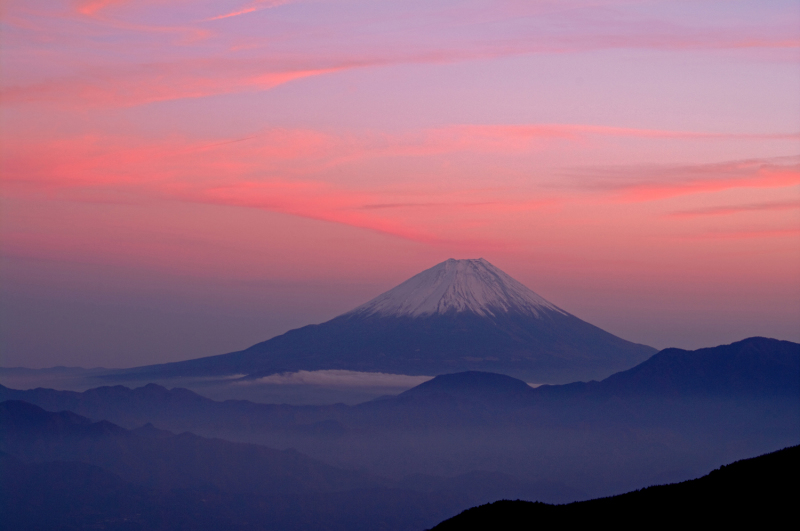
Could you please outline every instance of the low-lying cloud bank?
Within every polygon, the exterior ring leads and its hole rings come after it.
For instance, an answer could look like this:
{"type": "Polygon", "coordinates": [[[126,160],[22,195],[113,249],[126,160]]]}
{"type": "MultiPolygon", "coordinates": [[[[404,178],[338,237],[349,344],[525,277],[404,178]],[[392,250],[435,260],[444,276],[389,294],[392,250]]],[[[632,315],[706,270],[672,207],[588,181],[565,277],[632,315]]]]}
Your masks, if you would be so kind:
{"type": "Polygon", "coordinates": [[[338,370],[302,371],[276,374],[252,380],[246,380],[240,383],[249,384],[311,385],[329,387],[375,387],[398,388],[410,388],[425,382],[433,378],[432,376],[412,376],[408,375],[338,370]]]}

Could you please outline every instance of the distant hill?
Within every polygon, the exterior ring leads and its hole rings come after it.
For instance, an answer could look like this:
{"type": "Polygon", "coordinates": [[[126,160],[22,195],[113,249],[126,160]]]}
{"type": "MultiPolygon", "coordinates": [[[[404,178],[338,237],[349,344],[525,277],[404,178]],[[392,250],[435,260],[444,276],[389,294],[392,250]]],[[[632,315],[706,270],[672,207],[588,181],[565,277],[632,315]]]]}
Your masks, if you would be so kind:
{"type": "Polygon", "coordinates": [[[96,422],[68,411],[53,413],[23,401],[0,402],[0,450],[28,462],[57,461],[78,461],[98,466],[129,481],[152,487],[164,489],[195,487],[213,487],[231,491],[287,492],[347,490],[381,485],[380,481],[363,474],[342,470],[309,458],[291,450],[275,450],[261,446],[205,438],[186,432],[176,435],[148,430],[129,431],[105,420],[96,422]]]}
{"type": "Polygon", "coordinates": [[[96,422],[68,411],[48,412],[24,401],[3,401],[0,410],[0,529],[261,529],[273,531],[308,529],[352,530],[380,528],[390,530],[418,529],[431,525],[458,508],[506,496],[538,496],[547,491],[556,491],[567,497],[582,497],[582,492],[556,484],[537,484],[500,473],[475,472],[457,477],[411,476],[399,481],[331,466],[291,450],[276,450],[257,445],[204,438],[187,432],[176,434],[147,425],[129,431],[107,421],[96,422]]]}
{"type": "Polygon", "coordinates": [[[720,396],[737,397],[800,396],[800,344],[792,342],[760,337],[752,337],[732,344],[690,351],[672,348],[662,350],[644,362],[630,369],[614,374],[600,382],[578,383],[560,386],[542,386],[537,390],[540,394],[562,398],[567,396],[620,397],[677,397],[682,398],[720,396]]]}
{"type": "Polygon", "coordinates": [[[799,491],[796,479],[800,473],[800,446],[795,446],[753,458],[739,461],[718,469],[703,477],[675,484],[655,486],[616,496],[562,505],[552,505],[536,502],[502,500],[467,510],[433,527],[431,531],[456,531],[480,529],[529,530],[535,526],[597,526],[603,523],[619,528],[725,526],[736,528],[747,526],[772,529],[790,526],[795,516],[799,491]]]}
{"type": "Polygon", "coordinates": [[[323,529],[331,531],[370,531],[376,528],[391,531],[413,531],[429,526],[448,509],[461,503],[452,497],[398,489],[372,488],[335,492],[273,493],[233,491],[201,486],[165,490],[136,484],[96,466],[74,461],[28,463],[0,452],[0,531],[37,531],[91,529],[111,531],[219,531],[305,531],[311,529],[323,529]]]}
{"type": "Polygon", "coordinates": [[[107,419],[131,429],[150,422],[179,431],[185,430],[216,434],[242,430],[308,428],[316,423],[334,421],[341,426],[385,423],[390,419],[420,420],[427,415],[437,416],[455,406],[464,412],[464,417],[450,417],[451,422],[482,418],[480,411],[490,411],[490,417],[497,417],[497,411],[522,408],[544,408],[557,411],[566,407],[580,407],[580,401],[599,402],[621,397],[634,403],[641,399],[666,398],[684,400],[706,397],[737,399],[761,397],[792,400],[800,397],[800,344],[772,339],[755,337],[727,345],[693,351],[667,348],[634,368],[613,375],[603,380],[533,388],[520,380],[506,375],[473,371],[438,376],[399,395],[357,405],[301,406],[262,404],[239,400],[215,401],[185,389],[167,389],[153,383],[133,390],[123,386],[107,386],[80,392],[39,389],[20,391],[0,386],[0,400],[23,400],[52,411],[69,410],[94,419],[107,419]]]}
{"type": "MultiPolygon", "coordinates": [[[[399,478],[406,475],[458,476],[476,471],[497,472],[523,478],[531,484],[559,483],[591,495],[604,495],[651,483],[684,479],[733,460],[800,442],[800,344],[762,338],[751,338],[734,344],[690,352],[670,348],[628,371],[621,372],[602,381],[533,388],[510,376],[475,371],[442,375],[401,394],[355,405],[294,406],[236,401],[214,401],[184,389],[169,389],[151,384],[133,390],[120,386],[96,388],[82,393],[41,389],[18,391],[0,387],[0,399],[26,400],[50,411],[70,410],[95,420],[106,419],[130,430],[151,422],[155,428],[296,450],[332,465],[399,478]]],[[[573,500],[564,488],[540,489],[539,500],[556,502],[573,500]]]]}
{"type": "Polygon", "coordinates": [[[599,379],[636,365],[656,352],[654,348],[628,342],[578,318],[549,302],[485,260],[456,260],[450,259],[422,272],[363,305],[330,321],[293,330],[242,351],[180,362],[129,369],[115,373],[120,378],[165,378],[170,377],[244,374],[256,377],[283,372],[339,369],[412,375],[435,375],[469,370],[502,373],[535,383],[565,383],[578,380],[599,379]]]}
{"type": "Polygon", "coordinates": [[[532,400],[536,394],[530,386],[521,380],[506,375],[474,371],[468,371],[460,373],[441,375],[434,378],[400,394],[399,397],[405,398],[436,397],[446,396],[470,401],[483,402],[501,401],[502,402],[532,400]]]}

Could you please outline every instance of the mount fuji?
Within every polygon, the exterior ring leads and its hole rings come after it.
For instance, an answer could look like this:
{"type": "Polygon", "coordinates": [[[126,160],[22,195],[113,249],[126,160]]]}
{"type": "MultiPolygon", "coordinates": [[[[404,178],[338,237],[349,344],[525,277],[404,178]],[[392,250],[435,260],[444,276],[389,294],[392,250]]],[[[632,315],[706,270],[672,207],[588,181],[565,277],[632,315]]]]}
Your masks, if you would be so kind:
{"type": "Polygon", "coordinates": [[[295,329],[242,351],[185,361],[130,369],[124,372],[152,377],[211,376],[245,374],[253,378],[277,373],[336,369],[414,375],[432,375],[472,370],[502,373],[535,383],[564,383],[580,380],[601,379],[642,362],[656,352],[652,347],[628,342],[578,318],[544,299],[484,259],[455,260],[450,259],[422,272],[353,310],[324,323],[295,329]]]}

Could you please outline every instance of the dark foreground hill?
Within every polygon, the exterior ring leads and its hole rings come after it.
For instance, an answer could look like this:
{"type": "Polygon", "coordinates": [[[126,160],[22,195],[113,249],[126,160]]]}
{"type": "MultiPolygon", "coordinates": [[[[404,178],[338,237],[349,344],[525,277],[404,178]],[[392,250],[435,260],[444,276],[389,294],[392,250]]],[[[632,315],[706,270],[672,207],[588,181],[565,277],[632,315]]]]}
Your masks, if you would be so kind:
{"type": "Polygon", "coordinates": [[[546,526],[569,527],[578,526],[595,527],[602,523],[622,529],[700,527],[718,528],[725,527],[740,528],[744,526],[773,529],[791,526],[796,517],[796,506],[800,490],[797,479],[800,469],[800,446],[795,446],[754,458],[738,461],[718,469],[703,477],[675,484],[655,486],[616,496],[562,505],[553,505],[537,502],[503,500],[470,509],[435,526],[431,531],[461,531],[477,529],[529,530],[546,526]]]}
{"type": "MultiPolygon", "coordinates": [[[[507,474],[538,485],[562,483],[596,497],[645,485],[691,478],[729,461],[800,443],[800,344],[763,338],[753,338],[732,344],[690,352],[669,348],[634,368],[612,376],[603,381],[533,388],[509,376],[476,372],[443,375],[399,395],[352,406],[292,406],[235,401],[216,402],[183,389],[167,389],[152,384],[132,390],[121,386],[98,388],[81,393],[40,389],[17,391],[0,387],[0,399],[26,400],[50,411],[70,410],[96,420],[106,419],[131,430],[149,422],[158,428],[260,444],[283,449],[294,448],[311,457],[336,466],[399,479],[414,474],[420,485],[436,481],[422,476],[456,476],[479,471],[507,474]]],[[[581,498],[562,487],[540,490],[537,500],[564,503],[581,498]]]]}
{"type": "Polygon", "coordinates": [[[485,260],[456,260],[450,259],[423,272],[361,306],[324,323],[295,329],[241,351],[186,361],[128,369],[108,376],[131,380],[194,376],[247,375],[253,378],[284,372],[338,369],[411,375],[433,375],[472,370],[508,374],[529,382],[558,383],[601,378],[636,365],[656,352],[652,347],[628,342],[584,321],[549,302],[485,260]]]}

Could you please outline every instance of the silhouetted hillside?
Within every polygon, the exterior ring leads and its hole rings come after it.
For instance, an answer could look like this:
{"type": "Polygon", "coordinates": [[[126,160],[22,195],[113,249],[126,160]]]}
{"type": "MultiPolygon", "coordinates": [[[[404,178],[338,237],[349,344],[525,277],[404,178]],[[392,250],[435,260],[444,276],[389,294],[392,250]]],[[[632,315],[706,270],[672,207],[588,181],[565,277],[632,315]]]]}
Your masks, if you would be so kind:
{"type": "Polygon", "coordinates": [[[596,527],[599,523],[612,524],[617,528],[708,526],[716,528],[724,525],[739,528],[745,525],[771,529],[790,526],[795,517],[798,494],[797,478],[800,471],[800,445],[754,458],[738,461],[718,469],[703,477],[675,484],[655,486],[616,496],[562,505],[552,505],[536,502],[503,500],[467,510],[435,526],[431,531],[455,531],[479,529],[526,530],[542,526],[555,526],[562,527],[583,526],[596,527]]]}

